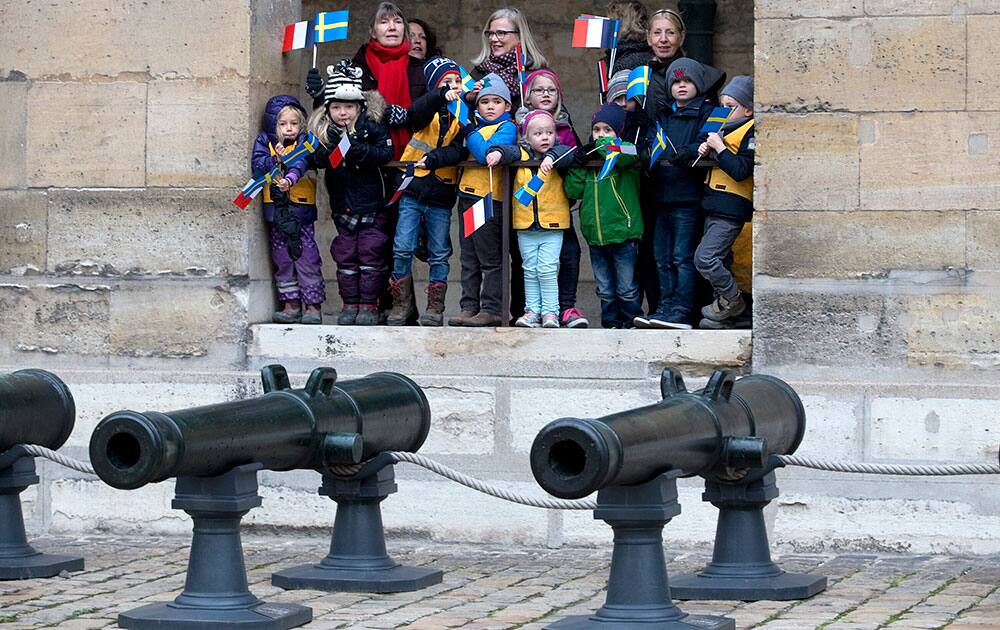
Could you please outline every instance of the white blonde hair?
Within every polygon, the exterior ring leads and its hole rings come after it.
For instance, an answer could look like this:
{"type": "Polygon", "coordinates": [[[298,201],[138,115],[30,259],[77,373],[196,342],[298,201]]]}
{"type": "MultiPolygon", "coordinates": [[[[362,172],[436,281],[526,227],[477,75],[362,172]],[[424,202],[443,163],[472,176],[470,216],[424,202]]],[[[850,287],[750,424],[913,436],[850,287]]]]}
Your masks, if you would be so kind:
{"type": "Polygon", "coordinates": [[[518,9],[511,7],[504,7],[493,12],[486,21],[481,34],[481,50],[477,56],[472,59],[472,65],[477,66],[483,63],[490,55],[490,44],[485,32],[493,21],[497,19],[507,19],[512,23],[517,31],[523,52],[532,63],[531,68],[542,68],[548,65],[547,59],[541,52],[532,35],[524,14],[518,9]]]}
{"type": "MultiPolygon", "coordinates": [[[[328,114],[328,105],[327,103],[313,111],[308,120],[307,125],[308,130],[312,132],[323,145],[327,147],[331,146],[333,142],[329,135],[330,127],[332,126],[337,127],[330,118],[328,114]]],[[[356,119],[351,123],[347,131],[352,134],[355,130],[356,119]]],[[[360,118],[360,105],[359,107],[359,116],[360,118]]]]}
{"type": "Polygon", "coordinates": [[[291,111],[295,114],[300,126],[300,130],[306,127],[307,123],[306,117],[301,109],[293,105],[286,105],[280,109],[275,119],[275,129],[273,130],[274,136],[280,138],[280,131],[278,122],[283,114],[291,111]]]}

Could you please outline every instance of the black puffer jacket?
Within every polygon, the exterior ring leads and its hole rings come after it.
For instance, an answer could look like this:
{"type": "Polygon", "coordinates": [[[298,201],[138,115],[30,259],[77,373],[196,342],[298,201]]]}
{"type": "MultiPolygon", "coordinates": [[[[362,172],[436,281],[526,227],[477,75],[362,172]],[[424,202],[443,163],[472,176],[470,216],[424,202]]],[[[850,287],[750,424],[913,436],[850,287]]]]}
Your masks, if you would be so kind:
{"type": "MultiPolygon", "coordinates": [[[[669,139],[667,147],[650,170],[650,196],[658,206],[675,205],[687,206],[699,204],[702,197],[707,169],[700,166],[695,168],[687,167],[697,156],[697,148],[708,136],[699,131],[715,107],[705,96],[700,96],[675,111],[670,105],[660,111],[657,120],[669,139]],[[664,162],[674,154],[670,143],[681,153],[688,154],[683,167],[664,162]]],[[[656,128],[654,124],[647,131],[644,161],[648,164],[649,150],[655,142],[656,128]]]]}
{"type": "MultiPolygon", "coordinates": [[[[648,43],[644,40],[638,40],[636,41],[623,41],[619,42],[616,52],[614,66],[609,73],[609,77],[622,69],[630,70],[643,65],[650,65],[653,56],[652,51],[648,43]]],[[[605,61],[610,64],[610,50],[605,52],[605,61]]]]}
{"type": "MultiPolygon", "coordinates": [[[[407,111],[407,124],[415,134],[431,124],[435,115],[441,115],[441,131],[431,151],[427,152],[425,163],[430,170],[442,167],[455,165],[469,157],[464,142],[466,133],[464,126],[460,126],[459,131],[449,144],[443,144],[444,136],[453,118],[448,109],[448,102],[445,98],[446,88],[442,88],[436,91],[429,92],[413,103],[407,111]]],[[[457,199],[457,184],[448,185],[432,173],[422,177],[416,177],[410,184],[404,194],[412,196],[421,201],[448,208],[452,207],[457,199]]],[[[395,178],[397,187],[401,178],[401,174],[395,178]]]]}

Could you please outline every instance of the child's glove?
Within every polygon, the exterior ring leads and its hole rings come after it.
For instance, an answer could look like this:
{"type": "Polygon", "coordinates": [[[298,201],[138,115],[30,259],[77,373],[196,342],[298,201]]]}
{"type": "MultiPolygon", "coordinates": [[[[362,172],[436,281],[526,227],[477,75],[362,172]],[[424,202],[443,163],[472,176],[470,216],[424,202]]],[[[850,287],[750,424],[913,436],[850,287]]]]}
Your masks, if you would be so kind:
{"type": "Polygon", "coordinates": [[[407,109],[401,106],[393,104],[391,104],[387,107],[385,120],[389,126],[397,127],[407,124],[409,118],[407,109]]]}
{"type": "Polygon", "coordinates": [[[689,166],[692,161],[695,157],[688,147],[682,147],[682,148],[674,152],[668,160],[673,165],[679,167],[689,166]]]}
{"type": "Polygon", "coordinates": [[[307,75],[305,91],[314,98],[319,98],[323,96],[324,88],[324,82],[317,68],[310,68],[307,75]]]}

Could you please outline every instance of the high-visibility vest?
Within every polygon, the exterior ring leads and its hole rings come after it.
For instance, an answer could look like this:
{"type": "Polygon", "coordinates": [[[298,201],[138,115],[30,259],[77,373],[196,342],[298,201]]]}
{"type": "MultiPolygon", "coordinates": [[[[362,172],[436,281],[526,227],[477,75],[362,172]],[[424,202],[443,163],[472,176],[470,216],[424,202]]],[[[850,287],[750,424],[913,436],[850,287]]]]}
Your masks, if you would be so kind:
{"type": "MultiPolygon", "coordinates": [[[[459,193],[480,197],[484,197],[491,192],[489,170],[485,167],[465,167],[459,185],[459,193]]],[[[510,119],[498,123],[485,126],[477,130],[485,140],[489,140],[499,129],[504,124],[515,124],[510,119]]],[[[500,168],[494,174],[492,192],[494,200],[500,201],[502,192],[502,172],[500,168]]]]}
{"type": "MultiPolygon", "coordinates": [[[[290,203],[305,205],[316,205],[316,182],[314,177],[304,175],[288,190],[289,200],[290,203]]],[[[270,192],[270,186],[266,185],[263,190],[264,203],[272,203],[270,192]]],[[[277,153],[272,144],[268,144],[271,157],[276,157],[277,153]]]]}
{"type": "MultiPolygon", "coordinates": [[[[727,174],[719,167],[712,167],[709,172],[706,181],[707,185],[713,190],[734,194],[750,201],[753,199],[753,176],[741,181],[736,181],[727,174]]],[[[736,129],[727,133],[723,137],[723,141],[726,147],[735,154],[739,151],[740,146],[745,136],[754,127],[754,121],[751,119],[736,129]]]]}
{"type": "MultiPolygon", "coordinates": [[[[512,222],[514,230],[527,229],[534,223],[536,212],[539,226],[544,229],[565,229],[569,227],[570,211],[570,203],[565,194],[561,176],[554,167],[547,175],[538,175],[545,182],[530,206],[527,207],[514,200],[512,222]]],[[[517,169],[514,180],[514,191],[528,183],[535,173],[531,167],[522,167],[517,169]]],[[[521,162],[532,159],[525,149],[521,148],[521,162]]]]}
{"type": "MultiPolygon", "coordinates": [[[[441,132],[441,114],[437,113],[433,118],[430,124],[417,132],[412,136],[401,157],[401,161],[409,161],[416,162],[423,158],[428,152],[436,148],[441,132]]],[[[458,167],[451,166],[436,169],[433,174],[445,184],[453,185],[458,182],[458,167]]],[[[451,122],[445,134],[440,146],[448,145],[460,131],[460,125],[454,116],[450,116],[451,122]]],[[[414,170],[414,177],[424,177],[432,172],[427,169],[418,168],[414,170]]],[[[403,166],[399,170],[406,170],[403,166]]]]}

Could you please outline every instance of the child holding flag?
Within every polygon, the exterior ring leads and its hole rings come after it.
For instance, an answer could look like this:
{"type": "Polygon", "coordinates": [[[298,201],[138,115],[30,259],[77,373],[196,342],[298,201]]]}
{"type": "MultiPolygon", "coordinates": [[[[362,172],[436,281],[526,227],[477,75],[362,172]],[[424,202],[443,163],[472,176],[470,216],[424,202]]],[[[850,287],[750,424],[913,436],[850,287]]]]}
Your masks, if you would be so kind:
{"type": "MultiPolygon", "coordinates": [[[[492,168],[498,162],[488,163],[487,154],[495,145],[515,143],[518,131],[511,115],[511,93],[499,75],[489,74],[480,81],[481,88],[476,95],[475,121],[466,128],[466,147],[473,160],[490,167],[465,167],[458,187],[459,211],[462,216],[476,205],[484,206],[485,223],[461,239],[462,293],[460,302],[461,314],[448,319],[448,325],[455,326],[485,327],[502,325],[501,306],[502,297],[501,274],[502,225],[501,219],[501,174],[492,175],[492,168]]],[[[439,149],[428,153],[427,159],[437,160],[439,149]]]]}
{"type": "Polygon", "coordinates": [[[638,328],[664,328],[691,329],[695,299],[696,279],[693,258],[702,224],[701,205],[705,169],[691,167],[704,136],[700,130],[714,109],[704,93],[725,77],[723,72],[688,58],[680,58],[670,65],[667,72],[667,90],[673,102],[657,112],[656,125],[648,130],[646,141],[651,150],[658,144],[658,134],[666,141],[659,144],[666,147],[662,155],[669,158],[669,164],[660,159],[650,160],[651,202],[655,205],[654,250],[659,276],[660,299],[655,312],[646,318],[638,317],[633,321],[638,328]]]}
{"type": "Polygon", "coordinates": [[[269,225],[271,258],[276,270],[275,277],[282,308],[272,315],[272,322],[279,323],[321,324],[321,305],[325,300],[325,289],[322,274],[322,262],[315,239],[316,203],[316,183],[314,178],[304,176],[310,165],[305,158],[286,168],[279,160],[305,141],[306,113],[297,98],[286,95],[277,95],[268,100],[263,116],[263,129],[255,140],[252,156],[252,171],[268,173],[278,165],[283,177],[263,188],[264,218],[269,225]]]}
{"type": "Polygon", "coordinates": [[[338,325],[375,325],[378,321],[377,302],[386,280],[389,255],[389,237],[385,227],[389,220],[385,200],[386,184],[380,166],[392,159],[393,147],[388,128],[380,123],[386,102],[377,91],[363,93],[361,89],[362,70],[344,59],[332,69],[324,90],[324,107],[315,111],[309,119],[309,128],[321,143],[312,157],[317,168],[325,168],[325,184],[330,197],[330,207],[338,233],[331,245],[331,253],[337,265],[338,288],[344,305],[337,321],[338,325]]]}
{"type": "MultiPolygon", "coordinates": [[[[603,328],[634,328],[633,319],[641,315],[641,299],[635,273],[640,239],[643,233],[643,225],[639,199],[640,187],[640,171],[634,145],[624,141],[620,144],[627,149],[620,152],[609,175],[598,181],[598,168],[577,165],[569,171],[564,184],[566,195],[571,199],[581,199],[580,214],[581,230],[589,246],[591,262],[601,306],[601,324],[603,328]],[[630,146],[633,152],[627,152],[630,146]]],[[[607,151],[610,144],[620,136],[625,126],[626,112],[617,104],[610,102],[600,108],[592,118],[592,139],[597,148],[607,151]]],[[[585,155],[577,155],[578,160],[584,162],[588,159],[585,155]]]]}
{"type": "Polygon", "coordinates": [[[461,120],[449,111],[457,105],[467,118],[467,110],[460,99],[462,81],[459,66],[449,58],[433,57],[424,64],[424,72],[430,91],[418,99],[405,111],[404,120],[413,133],[402,155],[402,161],[415,162],[414,167],[406,167],[400,188],[399,211],[393,247],[393,268],[389,283],[394,303],[386,323],[391,326],[405,325],[414,314],[412,269],[413,257],[422,225],[426,228],[429,277],[427,292],[427,308],[418,320],[421,326],[442,326],[450,258],[452,251],[449,234],[452,208],[457,198],[458,172],[454,165],[465,159],[468,153],[464,146],[466,120],[461,120]]]}
{"type": "Polygon", "coordinates": [[[702,157],[714,151],[718,164],[709,171],[702,204],[705,215],[704,233],[695,253],[694,259],[698,272],[711,283],[715,299],[700,310],[706,320],[701,327],[724,327],[717,324],[741,315],[746,307],[741,291],[726,263],[733,256],[733,246],[745,225],[753,219],[753,179],[755,144],[753,112],[753,77],[741,75],[734,78],[722,89],[720,99],[723,106],[733,109],[719,133],[710,133],[697,150],[702,157]]]}
{"type": "MultiPolygon", "coordinates": [[[[571,149],[559,144],[554,118],[548,111],[536,109],[526,115],[522,126],[523,146],[504,145],[492,148],[487,156],[487,164],[511,163],[515,161],[542,160],[539,167],[519,167],[515,173],[514,188],[526,187],[537,175],[541,180],[541,187],[535,190],[527,205],[518,201],[513,204],[512,225],[516,233],[523,264],[525,301],[525,313],[515,321],[515,326],[534,328],[559,328],[559,288],[557,279],[564,231],[570,226],[569,202],[564,192],[562,177],[554,164],[571,149]]],[[[566,169],[569,165],[568,160],[561,168],[566,169]]]]}

